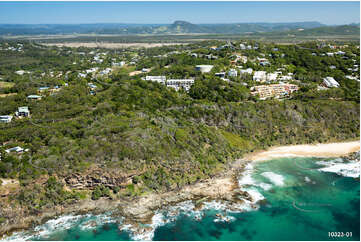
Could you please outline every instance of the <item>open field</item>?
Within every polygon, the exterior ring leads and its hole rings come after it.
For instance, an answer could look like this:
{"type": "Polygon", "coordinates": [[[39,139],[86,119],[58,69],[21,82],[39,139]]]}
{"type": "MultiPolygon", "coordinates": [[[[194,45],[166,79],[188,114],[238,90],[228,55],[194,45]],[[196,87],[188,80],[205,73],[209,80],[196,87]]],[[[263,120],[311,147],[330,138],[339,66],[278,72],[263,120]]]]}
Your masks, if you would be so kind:
{"type": "Polygon", "coordinates": [[[114,48],[133,47],[133,44],[137,49],[139,43],[151,44],[143,46],[146,48],[168,45],[183,44],[187,44],[201,41],[214,40],[254,40],[266,42],[283,43],[289,43],[291,44],[309,41],[360,41],[360,35],[311,35],[299,36],[283,34],[263,34],[255,33],[253,34],[163,34],[159,35],[151,34],[121,35],[93,35],[78,34],[68,35],[40,35],[18,36],[0,36],[4,40],[29,40],[44,44],[54,44],[52,43],[64,44],[74,46],[82,46],[97,47],[97,45],[108,46],[103,48],[114,48]]]}
{"type": "Polygon", "coordinates": [[[16,84],[14,83],[0,81],[0,88],[10,88],[14,86],[16,84]]]}
{"type": "Polygon", "coordinates": [[[9,96],[13,96],[17,94],[18,93],[10,93],[6,94],[0,94],[0,98],[3,98],[9,96]]]}
{"type": "Polygon", "coordinates": [[[76,48],[80,47],[95,48],[106,48],[110,49],[125,48],[149,48],[166,46],[179,45],[185,45],[189,43],[113,43],[101,42],[99,43],[95,42],[67,42],[63,43],[49,43],[43,44],[47,46],[67,47],[76,48]]]}

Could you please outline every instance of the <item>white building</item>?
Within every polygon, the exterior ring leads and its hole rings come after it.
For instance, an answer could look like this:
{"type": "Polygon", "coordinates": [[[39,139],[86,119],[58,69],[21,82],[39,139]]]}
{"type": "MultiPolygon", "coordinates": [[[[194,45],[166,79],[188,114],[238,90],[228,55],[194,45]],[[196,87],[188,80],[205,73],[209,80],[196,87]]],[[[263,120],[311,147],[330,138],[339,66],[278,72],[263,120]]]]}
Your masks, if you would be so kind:
{"type": "Polygon", "coordinates": [[[12,115],[4,115],[0,116],[0,123],[10,123],[13,117],[12,115]]]}
{"type": "Polygon", "coordinates": [[[292,80],[292,76],[288,75],[284,75],[286,76],[281,76],[280,79],[282,81],[288,81],[292,80]]]}
{"type": "Polygon", "coordinates": [[[121,61],[119,62],[112,62],[112,66],[117,66],[121,67],[125,65],[125,61],[121,61]]]}
{"type": "Polygon", "coordinates": [[[100,68],[96,67],[93,67],[95,68],[91,68],[84,71],[88,74],[89,73],[94,73],[100,68]]]}
{"type": "Polygon", "coordinates": [[[326,55],[330,57],[334,56],[334,53],[330,52],[326,53],[326,55]]]}
{"type": "Polygon", "coordinates": [[[29,71],[19,70],[20,71],[15,71],[15,73],[19,75],[27,74],[31,73],[29,71]]]}
{"type": "Polygon", "coordinates": [[[166,80],[166,76],[146,76],[145,79],[146,81],[150,81],[157,82],[163,84],[165,84],[166,80]]]}
{"type": "Polygon", "coordinates": [[[110,68],[106,68],[106,69],[100,72],[99,74],[104,75],[110,74],[109,73],[113,70],[110,68]]]}
{"type": "Polygon", "coordinates": [[[323,84],[327,87],[338,87],[340,86],[338,82],[332,77],[327,77],[323,79],[323,84]]]}
{"type": "Polygon", "coordinates": [[[253,76],[253,80],[256,81],[263,82],[267,80],[267,75],[266,71],[255,71],[253,76]]]}
{"type": "Polygon", "coordinates": [[[346,75],[345,77],[351,80],[353,80],[360,81],[357,77],[349,75],[346,75]]]}
{"type": "Polygon", "coordinates": [[[213,65],[198,65],[194,68],[196,68],[196,70],[201,71],[203,73],[207,73],[211,71],[213,67],[213,65]]]}
{"type": "Polygon", "coordinates": [[[276,73],[268,73],[266,78],[268,82],[269,81],[276,81],[277,79],[278,74],[276,73]]]}
{"type": "Polygon", "coordinates": [[[27,106],[23,106],[25,107],[19,107],[17,112],[15,112],[15,115],[19,117],[28,117],[30,116],[30,112],[27,106]]]}
{"type": "Polygon", "coordinates": [[[194,79],[170,79],[166,81],[167,85],[167,87],[171,87],[175,89],[176,89],[176,91],[180,90],[180,88],[184,88],[186,91],[190,91],[189,90],[194,83],[194,79]]]}
{"type": "Polygon", "coordinates": [[[238,75],[237,70],[233,69],[232,70],[231,68],[228,72],[228,76],[233,77],[237,77],[237,73],[238,75]]]}
{"type": "Polygon", "coordinates": [[[18,146],[16,147],[10,148],[5,150],[6,153],[14,152],[18,153],[22,153],[24,150],[24,149],[18,146]]]}
{"type": "Polygon", "coordinates": [[[246,69],[242,69],[240,70],[240,74],[250,74],[250,76],[253,72],[253,69],[252,68],[248,68],[246,69]]]}

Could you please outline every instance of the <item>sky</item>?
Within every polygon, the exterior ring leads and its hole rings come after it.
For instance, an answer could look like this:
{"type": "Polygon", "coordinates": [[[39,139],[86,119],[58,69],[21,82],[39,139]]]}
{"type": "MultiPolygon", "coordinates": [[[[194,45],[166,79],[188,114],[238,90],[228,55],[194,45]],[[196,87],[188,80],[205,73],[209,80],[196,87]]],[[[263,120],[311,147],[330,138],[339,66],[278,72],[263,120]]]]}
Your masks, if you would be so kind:
{"type": "Polygon", "coordinates": [[[197,24],[202,23],[239,23],[262,22],[287,22],[318,21],[324,24],[333,25],[356,23],[360,22],[360,1],[348,2],[341,1],[337,2],[263,2],[208,2],[204,1],[202,2],[0,2],[0,24],[68,24],[91,23],[111,23],[170,24],[177,20],[182,20],[197,24]]]}

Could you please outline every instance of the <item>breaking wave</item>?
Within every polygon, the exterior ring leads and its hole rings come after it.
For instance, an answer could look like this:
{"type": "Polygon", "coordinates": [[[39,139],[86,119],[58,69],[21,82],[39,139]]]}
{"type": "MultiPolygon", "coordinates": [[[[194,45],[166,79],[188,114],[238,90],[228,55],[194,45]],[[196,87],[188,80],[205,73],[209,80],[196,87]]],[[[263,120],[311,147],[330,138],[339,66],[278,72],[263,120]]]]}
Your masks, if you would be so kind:
{"type": "Polygon", "coordinates": [[[355,161],[345,162],[341,159],[339,158],[334,160],[326,161],[319,161],[315,163],[324,167],[318,169],[319,171],[326,172],[335,173],[341,176],[348,177],[356,178],[360,177],[360,161],[355,161]]]}

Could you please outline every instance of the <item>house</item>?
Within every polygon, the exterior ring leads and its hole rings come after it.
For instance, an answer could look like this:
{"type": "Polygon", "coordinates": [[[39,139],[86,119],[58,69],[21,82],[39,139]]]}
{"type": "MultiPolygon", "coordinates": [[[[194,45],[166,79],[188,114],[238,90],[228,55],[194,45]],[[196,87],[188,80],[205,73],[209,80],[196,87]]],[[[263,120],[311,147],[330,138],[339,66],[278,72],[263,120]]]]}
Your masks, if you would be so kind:
{"type": "Polygon", "coordinates": [[[207,55],[205,55],[205,58],[213,60],[218,59],[218,57],[211,54],[207,55]]]}
{"type": "Polygon", "coordinates": [[[106,69],[102,71],[101,70],[99,74],[101,75],[105,75],[109,74],[112,70],[111,68],[106,68],[106,69]]]}
{"type": "Polygon", "coordinates": [[[92,90],[94,90],[98,87],[92,83],[88,83],[88,87],[92,90]]]}
{"type": "Polygon", "coordinates": [[[16,147],[10,148],[5,150],[6,153],[14,152],[19,153],[21,153],[25,151],[24,149],[18,146],[16,147]]]}
{"type": "Polygon", "coordinates": [[[150,72],[150,69],[148,68],[143,68],[141,71],[144,73],[150,72]]]}
{"type": "Polygon", "coordinates": [[[15,112],[15,115],[18,117],[30,117],[30,112],[27,106],[22,106],[24,107],[20,107],[19,106],[18,111],[15,112]]]}
{"type": "Polygon", "coordinates": [[[29,74],[30,72],[29,71],[19,70],[20,71],[15,71],[16,74],[20,75],[29,74]]]}
{"type": "Polygon", "coordinates": [[[196,68],[196,70],[201,71],[203,73],[207,73],[211,71],[213,67],[213,65],[198,65],[194,68],[196,68]]]}
{"type": "Polygon", "coordinates": [[[351,80],[353,80],[360,81],[357,77],[349,75],[346,75],[345,77],[351,80]]]}
{"type": "Polygon", "coordinates": [[[225,76],[225,72],[218,72],[220,73],[215,73],[215,76],[222,78],[226,77],[225,76]]]}
{"type": "Polygon", "coordinates": [[[112,62],[112,66],[117,66],[121,67],[125,65],[125,61],[119,61],[121,62],[116,63],[118,62],[112,62]]]}
{"type": "Polygon", "coordinates": [[[267,80],[267,75],[266,71],[255,71],[253,76],[253,80],[256,81],[263,82],[267,80]]]}
{"type": "Polygon", "coordinates": [[[88,74],[90,73],[94,73],[100,68],[96,67],[93,67],[95,68],[91,68],[84,71],[88,74]]]}
{"type": "Polygon", "coordinates": [[[45,86],[47,87],[40,87],[38,88],[38,92],[42,93],[43,92],[47,91],[49,88],[50,87],[45,86]]]}
{"type": "Polygon", "coordinates": [[[41,100],[42,98],[42,96],[38,95],[31,95],[27,96],[27,99],[32,100],[41,100]]]}
{"type": "Polygon", "coordinates": [[[0,123],[10,123],[12,120],[13,116],[11,115],[3,115],[1,116],[0,117],[0,123]]]}
{"type": "Polygon", "coordinates": [[[243,63],[247,63],[248,59],[247,56],[239,56],[239,60],[243,63]]]}
{"type": "Polygon", "coordinates": [[[167,87],[171,87],[175,89],[176,89],[176,91],[180,90],[182,88],[186,90],[186,91],[190,91],[189,90],[194,83],[194,79],[170,79],[165,82],[167,83],[167,87]]]}
{"type": "Polygon", "coordinates": [[[334,55],[334,53],[330,52],[328,52],[325,54],[329,57],[333,57],[334,55]]]}
{"type": "Polygon", "coordinates": [[[228,76],[233,77],[237,77],[237,73],[238,75],[237,70],[233,69],[232,70],[231,68],[228,72],[228,76]]]}
{"type": "Polygon", "coordinates": [[[332,65],[328,67],[331,69],[336,69],[336,66],[332,65]]]}
{"type": "Polygon", "coordinates": [[[340,86],[338,82],[332,77],[327,77],[323,79],[323,85],[327,87],[338,87],[340,86]]]}
{"type": "Polygon", "coordinates": [[[243,44],[240,44],[240,48],[241,50],[245,50],[246,48],[247,47],[243,44]]]}
{"type": "Polygon", "coordinates": [[[339,55],[344,55],[346,53],[342,51],[338,51],[334,54],[339,55]]]}

